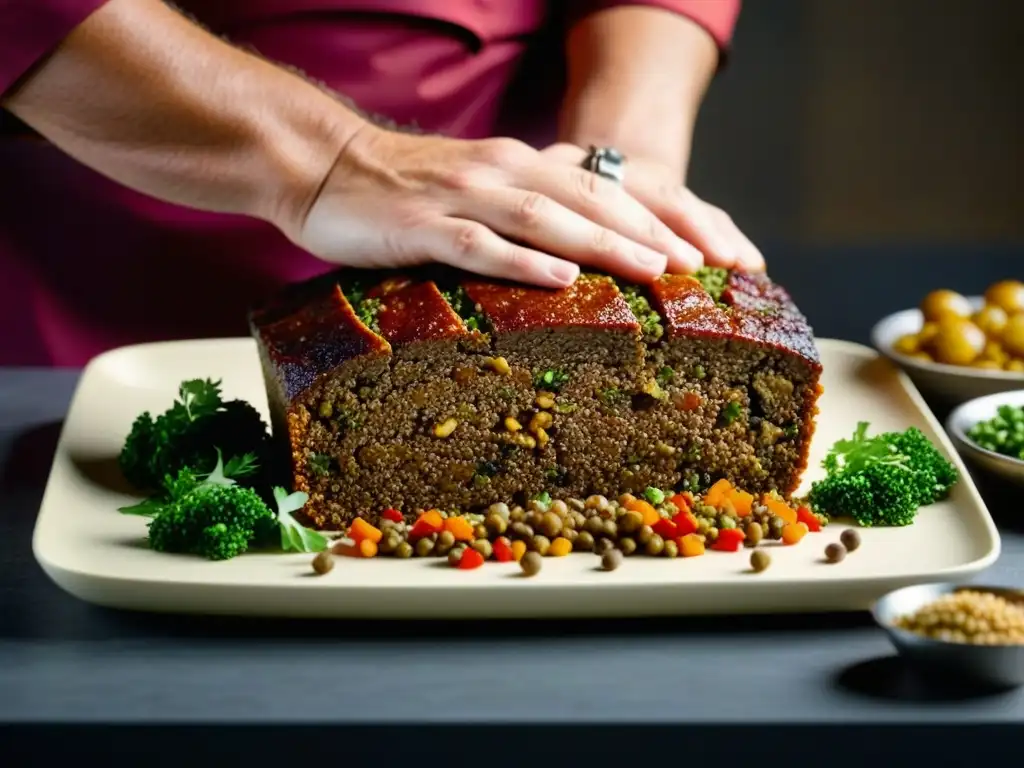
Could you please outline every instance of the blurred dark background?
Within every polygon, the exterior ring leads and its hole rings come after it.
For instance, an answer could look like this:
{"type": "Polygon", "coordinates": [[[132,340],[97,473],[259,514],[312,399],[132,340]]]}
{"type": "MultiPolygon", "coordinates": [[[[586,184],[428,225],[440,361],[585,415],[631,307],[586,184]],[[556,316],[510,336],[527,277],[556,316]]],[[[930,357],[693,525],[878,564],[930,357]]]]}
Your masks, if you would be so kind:
{"type": "Polygon", "coordinates": [[[740,15],[732,60],[709,92],[697,129],[690,179],[695,192],[727,209],[767,254],[772,274],[790,287],[821,333],[864,339],[875,314],[902,308],[918,294],[942,285],[976,293],[1001,275],[1024,277],[1024,119],[1024,1],[1002,0],[747,0],[740,15]]]}

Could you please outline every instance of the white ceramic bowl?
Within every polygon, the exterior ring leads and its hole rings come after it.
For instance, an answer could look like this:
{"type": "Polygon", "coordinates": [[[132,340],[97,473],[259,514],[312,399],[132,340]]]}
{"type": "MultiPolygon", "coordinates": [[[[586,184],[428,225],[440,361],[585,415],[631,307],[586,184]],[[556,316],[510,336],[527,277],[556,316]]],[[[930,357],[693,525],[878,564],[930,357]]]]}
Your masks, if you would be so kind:
{"type": "Polygon", "coordinates": [[[995,416],[1000,405],[1024,406],[1024,388],[989,395],[967,401],[952,411],[946,422],[946,428],[958,450],[965,459],[992,473],[1012,482],[1024,485],[1024,461],[984,449],[973,442],[967,435],[972,426],[995,416]]]}
{"type": "MultiPolygon", "coordinates": [[[[1024,388],[1024,372],[1003,371],[942,364],[919,360],[897,352],[893,348],[893,344],[903,335],[918,332],[923,325],[923,316],[919,309],[908,309],[890,315],[877,322],[871,332],[871,342],[879,352],[903,369],[923,394],[948,405],[953,405],[986,395],[1024,388]]],[[[968,297],[973,309],[980,309],[984,303],[983,297],[968,297]]]]}

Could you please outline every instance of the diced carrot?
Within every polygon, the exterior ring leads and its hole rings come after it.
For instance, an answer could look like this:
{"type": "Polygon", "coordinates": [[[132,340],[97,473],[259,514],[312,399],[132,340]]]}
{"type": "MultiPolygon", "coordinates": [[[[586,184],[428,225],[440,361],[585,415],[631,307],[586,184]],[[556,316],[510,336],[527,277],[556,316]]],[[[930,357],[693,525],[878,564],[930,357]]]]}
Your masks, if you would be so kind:
{"type": "Polygon", "coordinates": [[[735,528],[720,530],[716,539],[712,546],[712,550],[734,552],[738,550],[745,537],[745,535],[742,530],[735,528]]]}
{"type": "Polygon", "coordinates": [[[556,557],[560,557],[568,555],[572,550],[572,543],[566,537],[556,537],[551,543],[547,553],[549,556],[556,557]]]}
{"type": "Polygon", "coordinates": [[[517,562],[521,560],[527,550],[526,542],[521,540],[516,540],[511,543],[511,548],[514,560],[517,562]]]}
{"type": "Polygon", "coordinates": [[[648,502],[642,499],[633,498],[625,505],[627,509],[640,513],[643,519],[645,525],[653,525],[658,522],[660,516],[655,508],[648,502]]]}
{"type": "Polygon", "coordinates": [[[787,523],[793,523],[797,522],[797,515],[795,511],[784,502],[780,501],[769,496],[765,495],[762,499],[762,503],[768,508],[771,513],[781,518],[787,523]]]}
{"type": "Polygon", "coordinates": [[[752,511],[754,496],[745,491],[734,489],[729,499],[731,502],[738,516],[743,517],[749,516],[752,511]]]}
{"type": "Polygon", "coordinates": [[[676,537],[680,537],[688,534],[695,533],[698,529],[698,521],[691,511],[683,511],[671,519],[676,529],[676,537]]]}
{"type": "Polygon", "coordinates": [[[681,512],[689,510],[692,508],[692,497],[688,494],[678,493],[671,497],[669,501],[681,512]]]}
{"type": "Polygon", "coordinates": [[[804,523],[811,532],[821,532],[821,523],[808,507],[804,506],[799,506],[796,511],[798,521],[804,523]]]}
{"type": "Polygon", "coordinates": [[[785,545],[793,545],[799,542],[809,531],[808,526],[802,522],[794,522],[783,527],[782,534],[782,540],[785,545]]]}
{"type": "Polygon", "coordinates": [[[348,532],[349,537],[358,544],[365,540],[371,541],[375,544],[379,543],[382,537],[382,531],[367,522],[361,518],[356,518],[351,525],[348,532]]]}
{"type": "Polygon", "coordinates": [[[359,552],[362,557],[371,558],[376,556],[378,552],[377,543],[371,539],[367,538],[359,540],[358,547],[359,552]]]}
{"type": "Polygon", "coordinates": [[[692,533],[681,537],[677,541],[677,545],[679,549],[680,553],[683,557],[691,557],[705,554],[705,546],[703,541],[698,534],[692,533]]]}
{"type": "Polygon", "coordinates": [[[456,541],[473,541],[475,538],[474,526],[465,518],[461,516],[448,517],[443,524],[444,529],[452,534],[456,541]]]}
{"type": "Polygon", "coordinates": [[[676,538],[679,534],[676,526],[674,522],[666,518],[659,518],[656,523],[652,526],[653,531],[664,539],[668,540],[676,538]]]}
{"type": "Polygon", "coordinates": [[[704,500],[706,504],[717,508],[729,497],[733,489],[732,485],[728,479],[722,478],[717,481],[710,487],[705,496],[704,500]]]}

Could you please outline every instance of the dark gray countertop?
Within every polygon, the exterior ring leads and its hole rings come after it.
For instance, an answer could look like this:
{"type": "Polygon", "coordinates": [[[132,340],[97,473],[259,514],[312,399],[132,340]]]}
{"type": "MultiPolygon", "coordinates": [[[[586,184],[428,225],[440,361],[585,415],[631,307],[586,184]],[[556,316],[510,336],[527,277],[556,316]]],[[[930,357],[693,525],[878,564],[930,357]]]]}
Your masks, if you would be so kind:
{"type": "MultiPolygon", "coordinates": [[[[979,695],[926,684],[896,661],[884,636],[862,614],[541,624],[509,623],[478,625],[283,622],[128,614],[84,604],[52,585],[33,560],[29,541],[60,423],[77,380],[77,371],[0,370],[0,692],[0,723],[65,723],[370,722],[762,722],[1015,722],[1024,718],[1024,691],[979,695]]],[[[873,318],[916,302],[922,291],[945,283],[973,290],[1010,271],[1020,254],[995,252],[958,265],[925,253],[906,256],[900,272],[923,275],[912,284],[876,285],[855,254],[838,254],[811,279],[807,262],[776,268],[776,278],[787,283],[821,335],[864,341],[873,318]],[[833,296],[827,285],[844,285],[844,296],[833,296]]],[[[1024,582],[1024,524],[1004,519],[1006,511],[1021,506],[1009,488],[980,485],[1003,534],[1003,555],[983,580],[1014,585],[1024,582]]]]}

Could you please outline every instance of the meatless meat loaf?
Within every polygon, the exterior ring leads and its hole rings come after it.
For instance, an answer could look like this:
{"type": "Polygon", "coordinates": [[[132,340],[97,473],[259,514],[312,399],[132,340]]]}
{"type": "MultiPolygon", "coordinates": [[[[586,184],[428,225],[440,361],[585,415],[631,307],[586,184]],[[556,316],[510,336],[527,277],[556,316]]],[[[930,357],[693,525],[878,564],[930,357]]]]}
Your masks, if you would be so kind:
{"type": "Polygon", "coordinates": [[[345,270],[292,287],[250,313],[251,330],[258,342],[275,434],[287,436],[293,487],[309,493],[308,524],[334,530],[361,516],[392,506],[410,518],[425,508],[471,511],[495,502],[521,500],[546,490],[552,497],[620,494],[652,487],[696,490],[722,477],[752,492],[775,490],[788,497],[800,482],[814,425],[821,367],[809,325],[785,291],[763,274],[704,269],[695,277],[665,275],[649,286],[622,285],[606,275],[585,274],[571,287],[558,291],[495,282],[467,274],[433,269],[397,274],[345,270]]]}

